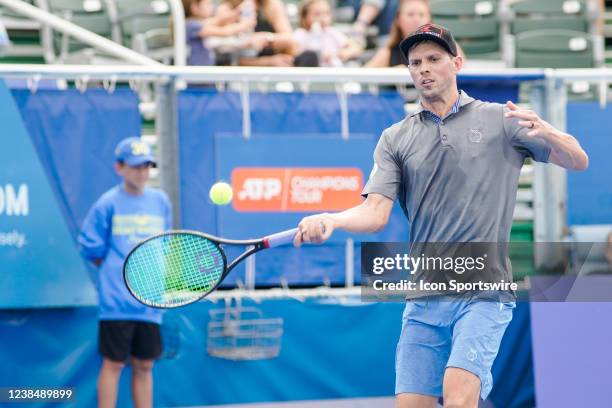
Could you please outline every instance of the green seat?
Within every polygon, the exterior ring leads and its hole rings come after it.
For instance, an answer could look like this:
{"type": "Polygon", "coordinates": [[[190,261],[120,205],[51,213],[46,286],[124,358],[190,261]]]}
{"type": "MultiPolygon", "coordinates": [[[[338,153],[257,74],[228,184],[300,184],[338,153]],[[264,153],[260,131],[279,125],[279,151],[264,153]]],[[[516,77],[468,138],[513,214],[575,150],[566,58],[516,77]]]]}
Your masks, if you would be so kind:
{"type": "Polygon", "coordinates": [[[521,33],[516,36],[516,67],[521,68],[590,68],[594,66],[594,50],[592,38],[589,34],[583,32],[557,29],[548,29],[546,30],[537,30],[521,33]]]}
{"type": "Polygon", "coordinates": [[[509,249],[509,254],[512,264],[513,277],[515,281],[523,280],[526,276],[533,275],[535,271],[534,258],[534,234],[532,222],[518,222],[514,221],[511,230],[509,249]]]}
{"type": "Polygon", "coordinates": [[[497,17],[497,2],[493,0],[433,0],[430,4],[433,21],[448,28],[462,48],[467,56],[486,59],[498,57],[500,52],[499,25],[497,17]]]}
{"type": "Polygon", "coordinates": [[[174,57],[174,47],[172,34],[168,28],[163,28],[159,29],[152,29],[142,33],[138,33],[134,35],[132,43],[135,51],[148,56],[167,65],[171,65],[174,57]]]}
{"type": "Polygon", "coordinates": [[[163,29],[168,30],[170,27],[170,4],[165,0],[106,0],[111,11],[111,18],[113,23],[117,25],[120,33],[120,40],[125,47],[133,47],[134,37],[139,34],[144,34],[151,31],[163,29]]]}
{"type": "Polygon", "coordinates": [[[512,225],[510,239],[514,242],[533,242],[534,238],[533,223],[531,222],[514,222],[512,225]]]}
{"type": "Polygon", "coordinates": [[[563,29],[586,32],[589,32],[589,18],[587,5],[585,0],[523,0],[512,4],[511,3],[510,8],[513,12],[514,16],[510,24],[510,30],[512,34],[517,34],[528,31],[546,29],[563,29]]]}
{"type": "MultiPolygon", "coordinates": [[[[71,22],[97,34],[106,38],[111,39],[111,22],[104,4],[101,0],[37,0],[39,7],[48,11],[59,17],[71,22]]],[[[52,51],[47,49],[46,53],[48,58],[51,54],[55,55],[55,59],[60,62],[68,59],[71,55],[81,51],[89,51],[93,55],[94,51],[87,45],[58,31],[52,30],[51,35],[50,44],[45,44],[46,48],[52,47],[52,51]]],[[[81,61],[86,64],[89,61],[81,61]]]]}
{"type": "MultiPolygon", "coordinates": [[[[90,15],[74,13],[76,14],[67,13],[63,14],[57,13],[57,15],[62,17],[71,22],[102,36],[110,39],[111,35],[111,28],[110,21],[106,15],[94,14],[90,15]]],[[[67,38],[64,34],[55,32],[53,38],[55,51],[58,53],[65,52],[71,53],[90,47],[87,45],[83,44],[72,38],[67,38]]]]}
{"type": "MultiPolygon", "coordinates": [[[[9,49],[5,50],[2,56],[2,62],[21,63],[42,63],[43,54],[40,37],[40,24],[36,21],[22,15],[9,8],[4,7],[0,7],[0,14],[10,40],[12,45],[9,49]]],[[[32,0],[25,0],[26,3],[32,4],[32,0]]]]}

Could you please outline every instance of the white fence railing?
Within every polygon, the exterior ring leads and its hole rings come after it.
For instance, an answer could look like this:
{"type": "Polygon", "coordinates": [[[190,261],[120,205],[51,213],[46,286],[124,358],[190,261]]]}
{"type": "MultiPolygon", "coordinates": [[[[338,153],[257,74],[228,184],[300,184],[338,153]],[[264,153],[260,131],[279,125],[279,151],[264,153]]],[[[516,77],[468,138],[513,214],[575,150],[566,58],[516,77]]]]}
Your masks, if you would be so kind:
{"type": "MultiPolygon", "coordinates": [[[[36,75],[46,77],[61,78],[70,80],[86,76],[93,79],[101,79],[113,76],[119,79],[155,79],[172,78],[191,82],[240,81],[287,81],[317,83],[337,83],[354,82],[366,84],[387,84],[412,83],[408,70],[395,68],[297,68],[214,66],[166,66],[159,64],[152,66],[134,66],[44,65],[2,64],[0,68],[0,76],[25,77],[36,75]]],[[[575,74],[587,75],[587,70],[561,70],[557,71],[538,69],[500,69],[495,71],[483,69],[470,69],[460,72],[460,78],[481,78],[488,81],[495,80],[515,79],[527,81],[541,79],[553,75],[558,76],[561,71],[577,71],[575,74]]],[[[0,0],[0,3],[8,0],[0,0]]]]}

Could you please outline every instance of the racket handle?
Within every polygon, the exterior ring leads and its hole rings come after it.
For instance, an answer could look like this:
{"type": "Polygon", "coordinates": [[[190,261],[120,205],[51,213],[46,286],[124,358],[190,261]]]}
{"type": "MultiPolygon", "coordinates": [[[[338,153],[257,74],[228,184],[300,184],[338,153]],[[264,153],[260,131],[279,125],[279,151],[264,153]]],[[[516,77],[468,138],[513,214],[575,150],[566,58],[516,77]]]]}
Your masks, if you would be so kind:
{"type": "Polygon", "coordinates": [[[292,243],[294,238],[298,231],[298,228],[293,228],[295,229],[288,230],[274,234],[268,236],[264,238],[264,244],[267,248],[271,248],[287,244],[292,243]]]}

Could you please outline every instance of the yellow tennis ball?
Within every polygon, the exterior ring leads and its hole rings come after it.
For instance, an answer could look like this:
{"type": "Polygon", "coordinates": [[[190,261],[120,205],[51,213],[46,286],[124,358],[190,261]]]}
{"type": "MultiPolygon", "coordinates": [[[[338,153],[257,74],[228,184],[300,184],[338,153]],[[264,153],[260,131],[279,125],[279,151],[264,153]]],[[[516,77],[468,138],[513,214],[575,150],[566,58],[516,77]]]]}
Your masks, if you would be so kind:
{"type": "Polygon", "coordinates": [[[209,196],[212,202],[217,205],[226,205],[230,203],[233,197],[233,192],[232,187],[228,183],[222,182],[216,182],[211,188],[209,192],[209,196]]]}

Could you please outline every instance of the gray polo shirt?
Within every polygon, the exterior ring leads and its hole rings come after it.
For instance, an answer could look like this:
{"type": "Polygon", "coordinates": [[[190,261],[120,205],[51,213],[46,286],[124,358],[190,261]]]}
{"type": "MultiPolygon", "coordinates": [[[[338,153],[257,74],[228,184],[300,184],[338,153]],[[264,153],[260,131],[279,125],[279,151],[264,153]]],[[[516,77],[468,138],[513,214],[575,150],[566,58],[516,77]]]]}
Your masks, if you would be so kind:
{"type": "Polygon", "coordinates": [[[518,125],[518,119],[503,117],[508,110],[504,105],[476,100],[462,91],[459,98],[459,110],[455,113],[450,113],[438,123],[420,107],[403,120],[386,129],[379,140],[374,153],[374,166],[362,194],[378,193],[393,200],[398,199],[410,224],[409,242],[507,242],[509,238],[520,170],[527,156],[544,163],[548,160],[550,148],[545,141],[525,135],[530,130],[518,125]]]}

